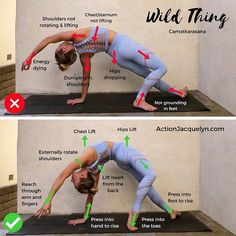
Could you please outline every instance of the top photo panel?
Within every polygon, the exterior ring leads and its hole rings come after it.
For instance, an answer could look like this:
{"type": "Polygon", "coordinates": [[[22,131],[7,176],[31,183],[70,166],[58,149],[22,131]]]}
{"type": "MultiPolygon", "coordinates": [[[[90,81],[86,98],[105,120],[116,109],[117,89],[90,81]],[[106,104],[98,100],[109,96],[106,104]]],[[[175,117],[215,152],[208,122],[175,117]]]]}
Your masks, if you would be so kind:
{"type": "Polygon", "coordinates": [[[16,38],[16,57],[13,53],[13,60],[7,61],[10,56],[9,52],[5,51],[0,63],[0,116],[7,116],[156,116],[236,116],[236,83],[235,79],[236,51],[236,18],[235,14],[236,4],[234,0],[216,2],[212,0],[181,0],[177,1],[167,0],[151,1],[135,0],[115,0],[111,1],[103,0],[43,0],[39,1],[25,0],[17,0],[15,4],[16,22],[9,10],[10,1],[3,0],[3,14],[5,25],[3,29],[3,46],[12,43],[12,37],[16,38]],[[14,34],[9,37],[12,27],[14,34]]]}

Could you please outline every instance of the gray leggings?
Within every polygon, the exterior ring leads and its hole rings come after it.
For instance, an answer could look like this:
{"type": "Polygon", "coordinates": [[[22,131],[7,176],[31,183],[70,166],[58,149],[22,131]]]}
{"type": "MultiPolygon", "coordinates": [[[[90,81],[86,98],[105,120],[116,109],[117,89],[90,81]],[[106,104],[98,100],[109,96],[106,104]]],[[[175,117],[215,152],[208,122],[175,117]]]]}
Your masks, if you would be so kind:
{"type": "Polygon", "coordinates": [[[152,87],[154,87],[162,91],[166,92],[170,92],[170,86],[165,82],[160,79],[167,73],[167,69],[164,63],[153,53],[141,45],[135,42],[127,36],[118,33],[115,37],[107,53],[112,56],[114,50],[116,50],[117,60],[118,65],[131,71],[144,78],[144,82],[137,96],[139,99],[142,93],[146,96],[152,87]],[[143,56],[138,52],[140,49],[144,54],[149,54],[150,59],[145,60],[143,56]]]}
{"type": "Polygon", "coordinates": [[[135,149],[131,147],[127,147],[122,143],[114,143],[112,150],[112,160],[114,160],[120,168],[125,170],[131,174],[139,183],[138,188],[136,193],[136,197],[133,206],[133,211],[139,213],[141,209],[142,204],[146,196],[150,198],[152,202],[168,213],[172,213],[172,210],[164,201],[159,194],[155,190],[152,185],[156,178],[156,175],[154,171],[151,167],[149,163],[142,154],[135,149]],[[144,165],[148,165],[148,168],[144,168],[144,165]]]}

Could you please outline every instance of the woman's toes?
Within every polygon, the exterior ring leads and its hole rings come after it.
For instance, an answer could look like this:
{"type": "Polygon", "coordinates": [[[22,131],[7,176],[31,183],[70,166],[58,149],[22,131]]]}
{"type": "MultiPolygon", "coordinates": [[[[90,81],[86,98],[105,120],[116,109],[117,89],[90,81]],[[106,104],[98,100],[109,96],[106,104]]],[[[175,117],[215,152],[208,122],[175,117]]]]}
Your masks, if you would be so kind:
{"type": "Polygon", "coordinates": [[[157,108],[151,105],[149,105],[149,111],[153,111],[157,110],[157,108]]]}
{"type": "Polygon", "coordinates": [[[175,211],[174,210],[170,216],[172,220],[174,220],[182,215],[181,212],[175,211]]]}
{"type": "Polygon", "coordinates": [[[138,229],[139,228],[129,225],[127,225],[127,226],[130,231],[134,231],[138,229]]]}

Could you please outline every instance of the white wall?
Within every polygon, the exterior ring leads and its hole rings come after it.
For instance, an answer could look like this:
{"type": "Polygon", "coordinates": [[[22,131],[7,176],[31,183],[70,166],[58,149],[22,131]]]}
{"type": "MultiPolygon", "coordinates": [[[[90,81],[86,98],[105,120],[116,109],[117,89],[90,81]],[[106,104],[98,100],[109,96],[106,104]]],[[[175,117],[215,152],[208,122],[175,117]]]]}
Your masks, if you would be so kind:
{"type": "MultiPolygon", "coordinates": [[[[216,126],[223,126],[226,132],[217,134],[213,133],[205,135],[201,135],[200,142],[201,163],[200,166],[200,210],[222,225],[229,230],[236,234],[236,227],[235,223],[236,215],[236,206],[235,202],[236,192],[235,184],[236,176],[236,121],[211,121],[211,125],[216,126]]],[[[202,121],[200,125],[208,125],[210,121],[202,121]]]]}
{"type": "MultiPolygon", "coordinates": [[[[173,23],[168,24],[162,23],[146,23],[147,14],[149,10],[154,11],[158,7],[166,11],[170,8],[176,11],[181,7],[184,18],[188,9],[197,5],[198,1],[194,0],[184,1],[186,0],[175,1],[169,0],[153,1],[149,0],[144,2],[141,0],[134,1],[130,0],[123,1],[119,0],[112,1],[100,0],[99,1],[91,0],[84,1],[80,0],[50,0],[50,8],[47,0],[36,1],[28,0],[17,0],[17,50],[18,54],[17,61],[17,91],[23,93],[63,93],[76,92],[80,91],[81,87],[67,87],[63,76],[82,76],[81,67],[77,61],[70,69],[71,70],[61,73],[55,65],[54,52],[57,45],[51,45],[44,51],[37,55],[36,59],[51,61],[46,71],[36,71],[20,72],[20,67],[22,62],[32,51],[39,41],[51,34],[71,29],[72,28],[39,28],[40,23],[46,23],[42,21],[42,16],[52,17],[56,16],[65,17],[71,16],[76,18],[79,27],[96,26],[98,23],[90,23],[91,18],[85,17],[85,13],[117,13],[119,17],[114,17],[112,23],[100,23],[99,26],[106,27],[130,36],[136,41],[144,45],[156,53],[167,65],[169,71],[164,79],[172,85],[180,88],[187,85],[192,89],[197,89],[197,45],[198,39],[195,34],[186,34],[178,35],[169,33],[169,29],[197,29],[197,24],[188,24],[186,20],[182,22],[180,27],[173,23]]],[[[92,75],[93,79],[90,88],[90,92],[116,92],[137,91],[141,86],[143,79],[128,71],[112,64],[109,55],[99,54],[93,58],[92,75]],[[121,69],[119,76],[127,76],[127,81],[120,80],[116,81],[108,80],[104,80],[104,76],[110,75],[110,69],[121,69]]]]}
{"type": "Polygon", "coordinates": [[[0,188],[3,187],[16,184],[17,182],[17,130],[17,121],[0,121],[0,188]],[[14,180],[10,181],[9,180],[9,175],[10,175],[13,174],[14,176],[14,180]]]}
{"type": "Polygon", "coordinates": [[[16,7],[16,0],[0,0],[0,32],[1,30],[0,43],[1,47],[0,52],[0,66],[3,66],[16,63],[15,62],[15,27],[16,7]],[[7,60],[7,54],[12,54],[12,60],[7,60]]]}
{"type": "MultiPolygon", "coordinates": [[[[168,192],[190,192],[194,203],[186,204],[187,203],[169,204],[173,207],[180,210],[199,210],[199,166],[200,162],[199,151],[199,134],[197,133],[156,132],[156,126],[198,126],[199,122],[193,121],[92,121],[20,121],[19,126],[18,159],[18,208],[20,213],[34,213],[43,202],[54,180],[67,164],[79,156],[83,149],[81,138],[84,136],[72,133],[74,129],[95,129],[97,133],[88,135],[90,144],[103,140],[122,141],[127,133],[130,137],[130,145],[138,149],[147,157],[157,174],[157,179],[153,185],[166,201],[168,200],[168,192]],[[41,189],[42,200],[28,200],[39,205],[28,207],[22,205],[22,196],[28,194],[22,194],[22,182],[34,182],[38,185],[31,189],[41,189]],[[39,161],[39,149],[46,150],[77,150],[80,154],[74,155],[62,156],[62,161],[39,161]],[[138,132],[117,132],[117,127],[136,127],[138,132]]],[[[101,178],[99,185],[99,192],[95,199],[93,212],[126,212],[131,208],[135,195],[137,184],[130,175],[118,168],[115,163],[111,162],[104,167],[105,175],[124,175],[124,187],[120,189],[120,193],[107,193],[101,178]]],[[[83,211],[85,198],[75,190],[68,179],[56,196],[53,203],[53,209],[54,213],[64,213],[79,212],[83,211]]],[[[157,211],[160,209],[156,207],[147,199],[142,209],[144,211],[157,211]]]]}
{"type": "Polygon", "coordinates": [[[200,0],[200,6],[207,11],[219,14],[225,13],[231,18],[226,24],[224,28],[220,30],[216,27],[212,27],[212,24],[204,23],[199,25],[200,28],[204,28],[208,31],[207,35],[200,35],[199,40],[199,80],[199,90],[228,110],[236,115],[236,81],[235,71],[236,59],[236,34],[235,30],[236,26],[236,4],[235,0],[217,0],[217,5],[215,0],[200,0]]]}

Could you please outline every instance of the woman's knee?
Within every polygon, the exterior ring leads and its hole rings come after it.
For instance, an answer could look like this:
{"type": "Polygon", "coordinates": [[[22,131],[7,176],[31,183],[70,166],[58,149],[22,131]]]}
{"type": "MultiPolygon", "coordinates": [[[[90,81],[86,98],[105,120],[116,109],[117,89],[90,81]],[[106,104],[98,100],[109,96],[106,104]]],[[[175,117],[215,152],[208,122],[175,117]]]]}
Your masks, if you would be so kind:
{"type": "Polygon", "coordinates": [[[153,80],[157,83],[167,72],[167,66],[163,63],[161,63],[155,70],[150,73],[148,77],[152,80],[153,80]]]}
{"type": "Polygon", "coordinates": [[[168,71],[167,66],[163,63],[162,65],[161,63],[160,70],[162,74],[163,77],[167,72],[168,71]]]}
{"type": "Polygon", "coordinates": [[[147,177],[149,181],[153,183],[156,179],[157,177],[156,173],[152,172],[150,173],[149,173],[147,177]]]}

